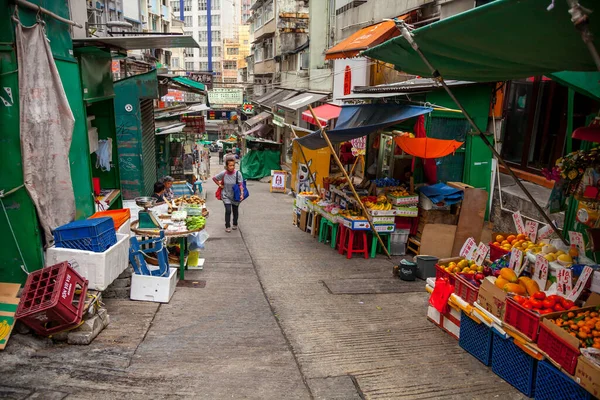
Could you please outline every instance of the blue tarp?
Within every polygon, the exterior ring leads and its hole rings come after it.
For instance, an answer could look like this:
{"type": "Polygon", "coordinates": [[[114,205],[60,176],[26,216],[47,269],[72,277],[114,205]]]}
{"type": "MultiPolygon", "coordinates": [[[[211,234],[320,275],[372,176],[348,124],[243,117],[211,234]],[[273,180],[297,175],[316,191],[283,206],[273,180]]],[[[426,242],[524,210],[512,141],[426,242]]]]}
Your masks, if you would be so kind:
{"type": "MultiPolygon", "coordinates": [[[[401,122],[410,118],[431,112],[433,108],[408,105],[386,104],[367,104],[363,105],[347,105],[343,106],[335,128],[326,132],[333,143],[339,143],[348,141],[356,138],[361,137],[401,122]]],[[[321,137],[320,131],[317,131],[298,139],[298,143],[307,148],[312,150],[328,147],[325,139],[321,137]]]]}
{"type": "Polygon", "coordinates": [[[421,193],[427,197],[435,204],[443,203],[445,205],[450,205],[455,204],[463,200],[464,194],[462,190],[451,187],[443,183],[433,184],[435,185],[424,186],[418,189],[421,193]]]}

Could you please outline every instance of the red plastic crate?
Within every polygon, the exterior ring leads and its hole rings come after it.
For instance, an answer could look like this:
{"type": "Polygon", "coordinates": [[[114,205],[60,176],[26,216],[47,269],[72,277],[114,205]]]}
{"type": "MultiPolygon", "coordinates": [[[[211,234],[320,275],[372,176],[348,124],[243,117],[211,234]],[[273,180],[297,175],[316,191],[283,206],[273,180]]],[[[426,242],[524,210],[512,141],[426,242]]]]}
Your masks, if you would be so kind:
{"type": "Polygon", "coordinates": [[[493,242],[489,242],[490,252],[490,260],[493,262],[510,252],[509,250],[506,250],[499,246],[493,244],[493,242]]]}
{"type": "Polygon", "coordinates": [[[506,302],[504,318],[504,321],[535,342],[537,338],[540,324],[540,315],[519,305],[515,300],[510,297],[506,297],[506,302]]]}
{"type": "Polygon", "coordinates": [[[468,281],[464,276],[457,274],[455,279],[454,292],[457,295],[470,304],[472,304],[476,301],[478,297],[479,287],[474,285],[468,281]]]}
{"type": "Polygon", "coordinates": [[[567,372],[572,375],[574,375],[576,370],[578,359],[580,353],[579,349],[575,349],[543,324],[540,325],[539,335],[537,341],[538,347],[563,368],[567,372]]]}
{"type": "Polygon", "coordinates": [[[23,322],[40,335],[48,335],[61,331],[78,324],[81,320],[88,286],[88,282],[69,266],[67,261],[62,263],[47,267],[29,274],[16,312],[15,317],[23,322]]]}
{"type": "Polygon", "coordinates": [[[438,264],[435,265],[436,273],[436,279],[447,278],[450,284],[455,285],[455,277],[454,275],[449,273],[443,269],[443,267],[438,264]]]}

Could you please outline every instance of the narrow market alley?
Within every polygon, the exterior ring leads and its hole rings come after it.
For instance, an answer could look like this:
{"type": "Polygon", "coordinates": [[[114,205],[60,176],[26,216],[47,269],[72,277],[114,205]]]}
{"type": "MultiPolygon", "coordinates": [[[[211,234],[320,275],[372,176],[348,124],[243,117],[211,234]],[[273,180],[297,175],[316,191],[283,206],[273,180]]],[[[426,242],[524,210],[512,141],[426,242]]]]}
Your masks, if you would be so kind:
{"type": "MultiPolygon", "coordinates": [[[[214,198],[215,184],[207,183],[209,216],[207,227],[210,237],[206,245],[204,271],[186,271],[186,281],[197,282],[196,287],[178,287],[169,305],[121,300],[105,300],[112,322],[90,346],[58,345],[31,335],[14,335],[0,358],[0,398],[84,399],[192,398],[201,399],[247,398],[264,399],[433,399],[497,398],[518,399],[523,396],[461,349],[456,341],[425,319],[427,299],[423,281],[397,283],[391,273],[393,263],[381,256],[368,260],[357,258],[348,260],[292,225],[290,215],[293,199],[287,195],[270,193],[268,184],[253,181],[248,184],[251,197],[240,206],[240,230],[226,233],[222,223],[224,211],[221,203],[214,198]]],[[[212,174],[221,168],[213,157],[212,174]]]]}

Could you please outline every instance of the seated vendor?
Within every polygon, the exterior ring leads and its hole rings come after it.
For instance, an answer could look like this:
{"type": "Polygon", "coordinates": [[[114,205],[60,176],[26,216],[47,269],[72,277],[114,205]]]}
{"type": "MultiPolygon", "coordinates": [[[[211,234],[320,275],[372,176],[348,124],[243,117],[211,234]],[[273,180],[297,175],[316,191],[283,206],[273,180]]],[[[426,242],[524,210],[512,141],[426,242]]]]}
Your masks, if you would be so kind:
{"type": "Polygon", "coordinates": [[[164,184],[160,182],[156,182],[154,185],[154,192],[151,197],[157,199],[157,205],[160,204],[164,204],[165,202],[164,193],[165,195],[165,186],[164,184]]]}
{"type": "Polygon", "coordinates": [[[170,176],[164,176],[159,182],[163,183],[165,188],[165,192],[163,196],[164,198],[165,199],[170,201],[174,199],[175,197],[174,193],[172,189],[174,178],[170,176]]]}

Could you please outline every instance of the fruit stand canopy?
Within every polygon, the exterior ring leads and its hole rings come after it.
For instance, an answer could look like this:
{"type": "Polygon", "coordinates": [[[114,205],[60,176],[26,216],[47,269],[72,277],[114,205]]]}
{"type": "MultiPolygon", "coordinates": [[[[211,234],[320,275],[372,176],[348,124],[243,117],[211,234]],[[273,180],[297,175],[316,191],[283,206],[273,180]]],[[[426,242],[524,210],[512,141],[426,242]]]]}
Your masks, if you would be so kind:
{"type": "MultiPolygon", "coordinates": [[[[324,104],[313,109],[315,114],[319,120],[322,126],[328,125],[329,121],[332,119],[337,119],[339,116],[341,111],[341,107],[333,104],[324,104]]],[[[310,124],[317,125],[309,109],[302,113],[302,119],[310,123],[310,124]]]]}
{"type": "MultiPolygon", "coordinates": [[[[327,132],[330,139],[333,143],[339,143],[367,135],[376,131],[396,124],[407,119],[431,112],[433,108],[420,106],[389,104],[364,104],[362,105],[349,105],[343,106],[339,116],[336,128],[327,132]]],[[[321,135],[320,130],[295,140],[300,144],[309,149],[320,149],[328,146],[326,141],[321,135]]]]}
{"type": "MultiPolygon", "coordinates": [[[[497,0],[413,31],[414,39],[423,53],[445,79],[469,80],[482,82],[507,80],[549,74],[562,71],[597,71],[595,64],[579,33],[571,22],[567,2],[563,0],[555,1],[553,10],[547,11],[550,0],[497,0]]],[[[411,74],[430,76],[430,72],[416,52],[403,37],[399,36],[360,54],[392,64],[398,69],[411,74]]],[[[596,39],[600,36],[600,18],[595,13],[590,16],[589,29],[596,39]]],[[[583,7],[594,9],[595,0],[579,0],[583,7]]]]}

